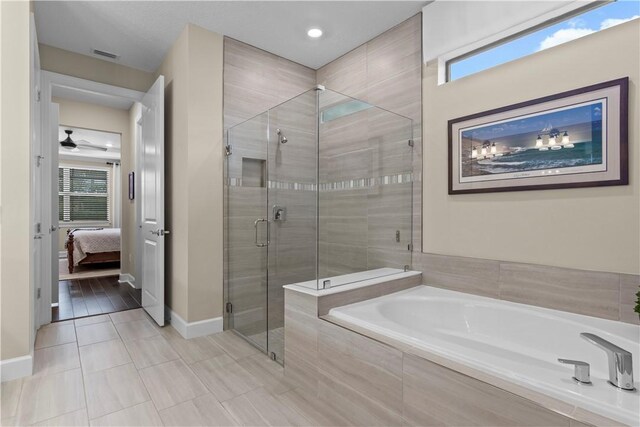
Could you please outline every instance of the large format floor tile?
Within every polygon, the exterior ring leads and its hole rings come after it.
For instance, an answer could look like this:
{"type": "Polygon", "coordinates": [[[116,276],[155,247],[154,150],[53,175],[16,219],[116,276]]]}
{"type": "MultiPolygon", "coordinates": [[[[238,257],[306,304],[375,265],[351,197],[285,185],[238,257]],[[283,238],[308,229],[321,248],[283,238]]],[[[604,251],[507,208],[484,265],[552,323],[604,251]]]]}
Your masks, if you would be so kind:
{"type": "Polygon", "coordinates": [[[169,343],[180,355],[185,362],[189,364],[214,357],[225,353],[210,337],[206,336],[189,339],[182,338],[177,332],[166,335],[169,343]]]}
{"type": "Polygon", "coordinates": [[[28,425],[62,415],[86,407],[82,374],[80,369],[74,369],[54,374],[28,377],[24,381],[20,402],[17,413],[17,425],[28,425]]]}
{"type": "Polygon", "coordinates": [[[147,388],[156,407],[160,410],[168,408],[182,402],[187,401],[199,396],[207,393],[207,389],[182,360],[177,360],[146,368],[140,371],[144,383],[147,388]]]}
{"type": "Polygon", "coordinates": [[[35,344],[35,350],[39,349],[74,342],[76,341],[76,333],[73,321],[68,321],[66,322],[56,323],[45,326],[38,331],[35,344]]]}
{"type": "Polygon", "coordinates": [[[160,412],[162,420],[166,426],[231,426],[240,425],[224,408],[212,394],[207,394],[164,410],[160,412]]]}
{"type": "Polygon", "coordinates": [[[115,340],[106,341],[88,345],[79,348],[83,371],[86,374],[130,363],[131,359],[124,344],[119,338],[115,340]]]}
{"type": "Polygon", "coordinates": [[[88,374],[85,379],[88,413],[90,419],[92,419],[150,400],[150,396],[140,378],[140,377],[133,363],[124,365],[88,374]]]}
{"type": "Polygon", "coordinates": [[[147,315],[145,313],[144,309],[135,309],[131,310],[123,311],[109,314],[112,321],[115,324],[134,321],[147,319],[147,315]]]}
{"type": "Polygon", "coordinates": [[[160,334],[150,321],[145,319],[127,322],[117,323],[115,326],[123,341],[146,338],[160,334]]]}
{"type": "Polygon", "coordinates": [[[219,401],[223,402],[234,397],[241,395],[260,386],[260,384],[254,376],[243,368],[228,355],[224,354],[222,355],[193,364],[192,368],[196,374],[204,383],[211,392],[219,401]]]}
{"type": "Polygon", "coordinates": [[[126,347],[137,368],[140,369],[177,359],[180,357],[163,336],[159,335],[137,340],[125,341],[126,347]]]}
{"type": "Polygon", "coordinates": [[[260,351],[231,331],[227,331],[211,335],[210,338],[224,350],[228,354],[234,359],[238,359],[255,354],[260,354],[260,351]]]}
{"type": "Polygon", "coordinates": [[[78,345],[82,346],[104,341],[114,340],[120,338],[114,326],[111,322],[103,322],[85,326],[77,327],[76,331],[78,338],[78,345]]]}
{"type": "Polygon", "coordinates": [[[6,419],[15,417],[23,384],[23,378],[1,383],[0,394],[0,400],[1,406],[0,419],[6,419]]]}
{"type": "Polygon", "coordinates": [[[57,417],[39,422],[40,423],[34,424],[37,426],[43,426],[52,427],[56,426],[63,427],[83,427],[88,425],[89,421],[86,409],[81,409],[76,411],[61,415],[57,417]]]}
{"type": "Polygon", "coordinates": [[[97,323],[108,322],[110,321],[110,318],[108,314],[102,314],[104,315],[99,315],[86,317],[73,320],[76,327],[85,326],[97,323]]]}
{"type": "Polygon", "coordinates": [[[311,425],[311,422],[302,415],[286,405],[260,387],[242,395],[234,398],[223,403],[224,407],[237,419],[244,425],[292,426],[311,425]]]}
{"type": "Polygon", "coordinates": [[[128,427],[133,426],[162,426],[163,424],[152,402],[147,402],[124,409],[90,421],[90,426],[103,426],[107,427],[114,426],[124,426],[128,427]]]}
{"type": "Polygon", "coordinates": [[[33,375],[42,375],[55,373],[80,367],[80,360],[78,354],[78,348],[75,342],[51,347],[42,348],[34,351],[34,360],[33,375]]]}

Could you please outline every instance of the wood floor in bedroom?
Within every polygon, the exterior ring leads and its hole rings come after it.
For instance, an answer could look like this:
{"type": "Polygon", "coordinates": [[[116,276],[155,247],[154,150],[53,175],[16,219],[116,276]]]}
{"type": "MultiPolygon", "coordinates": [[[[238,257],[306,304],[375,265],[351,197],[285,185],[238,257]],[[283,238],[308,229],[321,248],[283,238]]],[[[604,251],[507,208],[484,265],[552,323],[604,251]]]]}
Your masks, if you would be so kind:
{"type": "Polygon", "coordinates": [[[52,308],[52,321],[59,321],[138,308],[141,308],[141,290],[132,288],[128,283],[118,283],[118,276],[107,276],[82,279],[64,280],[59,281],[59,306],[52,308]]]}

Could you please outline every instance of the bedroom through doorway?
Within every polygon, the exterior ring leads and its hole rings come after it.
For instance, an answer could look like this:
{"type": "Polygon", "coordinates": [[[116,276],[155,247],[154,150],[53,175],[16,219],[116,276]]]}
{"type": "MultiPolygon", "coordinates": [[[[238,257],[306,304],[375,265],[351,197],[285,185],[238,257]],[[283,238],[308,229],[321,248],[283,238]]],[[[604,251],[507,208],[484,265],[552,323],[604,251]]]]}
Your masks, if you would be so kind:
{"type": "Polygon", "coordinates": [[[52,198],[52,227],[57,234],[52,243],[58,245],[52,252],[58,267],[58,280],[53,280],[51,292],[52,305],[51,320],[55,322],[141,308],[141,289],[136,289],[131,272],[135,271],[135,239],[128,236],[135,233],[136,214],[134,196],[135,183],[134,179],[136,118],[139,109],[136,104],[105,102],[71,91],[52,94],[52,107],[58,123],[51,123],[51,133],[56,132],[58,162],[54,193],[58,196],[52,198]]]}

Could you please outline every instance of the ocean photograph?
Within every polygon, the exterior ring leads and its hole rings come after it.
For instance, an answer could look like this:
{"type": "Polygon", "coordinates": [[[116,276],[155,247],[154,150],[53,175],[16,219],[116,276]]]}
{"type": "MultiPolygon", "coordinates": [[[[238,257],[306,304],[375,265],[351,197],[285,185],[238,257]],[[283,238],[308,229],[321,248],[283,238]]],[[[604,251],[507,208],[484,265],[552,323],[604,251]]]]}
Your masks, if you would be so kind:
{"type": "Polygon", "coordinates": [[[461,175],[462,179],[483,176],[491,180],[491,175],[500,180],[500,175],[552,169],[559,169],[603,164],[603,153],[606,143],[606,139],[603,134],[603,125],[602,114],[605,101],[599,100],[590,103],[493,123],[485,124],[461,130],[461,145],[460,149],[461,175]]]}

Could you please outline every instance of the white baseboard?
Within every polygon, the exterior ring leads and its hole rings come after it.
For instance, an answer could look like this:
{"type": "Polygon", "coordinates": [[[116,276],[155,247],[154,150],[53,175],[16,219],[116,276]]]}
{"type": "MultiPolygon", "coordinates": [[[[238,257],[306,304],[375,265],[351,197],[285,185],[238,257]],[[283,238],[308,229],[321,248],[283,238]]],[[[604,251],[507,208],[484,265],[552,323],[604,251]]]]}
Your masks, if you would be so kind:
{"type": "Polygon", "coordinates": [[[132,288],[137,289],[135,281],[135,279],[131,274],[125,273],[124,274],[120,274],[119,277],[118,282],[121,283],[128,283],[132,288]]]}
{"type": "Polygon", "coordinates": [[[214,318],[188,323],[176,313],[169,308],[165,306],[165,317],[171,325],[180,335],[186,339],[194,338],[224,331],[223,330],[223,318],[221,317],[214,318]]]}
{"type": "Polygon", "coordinates": [[[0,361],[0,380],[3,382],[12,380],[32,375],[33,369],[33,359],[32,355],[23,356],[0,361]]]}
{"type": "Polygon", "coordinates": [[[65,259],[67,258],[68,252],[66,251],[59,251],[59,259],[65,259]]]}

